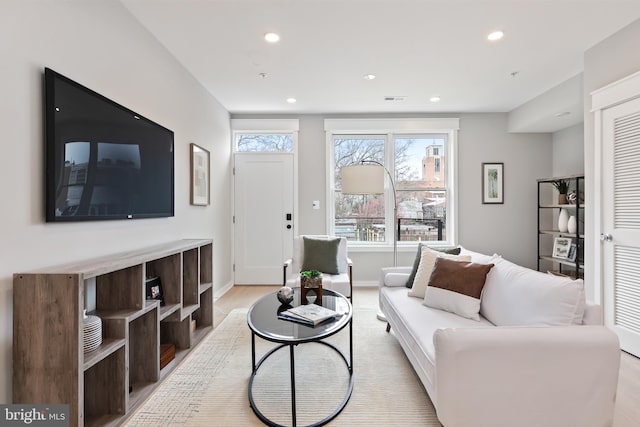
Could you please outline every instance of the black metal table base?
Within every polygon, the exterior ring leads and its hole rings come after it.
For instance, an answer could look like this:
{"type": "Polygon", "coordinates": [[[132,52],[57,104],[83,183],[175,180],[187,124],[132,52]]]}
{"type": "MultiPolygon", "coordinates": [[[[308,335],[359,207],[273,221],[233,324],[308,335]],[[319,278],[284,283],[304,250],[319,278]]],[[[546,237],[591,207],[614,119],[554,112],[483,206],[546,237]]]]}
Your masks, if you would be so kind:
{"type": "MultiPolygon", "coordinates": [[[[292,426],[297,427],[296,404],[295,379],[294,352],[294,346],[301,343],[282,344],[275,347],[265,354],[256,365],[255,358],[255,334],[252,332],[252,371],[248,386],[248,394],[250,406],[258,418],[264,423],[269,426],[276,427],[285,427],[269,419],[257,408],[253,398],[253,381],[261,365],[272,355],[277,351],[285,347],[289,347],[290,359],[291,392],[292,414],[292,426]]],[[[312,342],[327,346],[331,348],[340,355],[347,367],[349,372],[349,385],[344,398],[335,411],[325,418],[308,426],[309,427],[318,427],[326,424],[340,414],[348,402],[352,394],[354,381],[353,370],[352,329],[352,324],[349,324],[350,332],[349,344],[350,356],[349,361],[342,351],[332,344],[321,340],[312,342]]]]}

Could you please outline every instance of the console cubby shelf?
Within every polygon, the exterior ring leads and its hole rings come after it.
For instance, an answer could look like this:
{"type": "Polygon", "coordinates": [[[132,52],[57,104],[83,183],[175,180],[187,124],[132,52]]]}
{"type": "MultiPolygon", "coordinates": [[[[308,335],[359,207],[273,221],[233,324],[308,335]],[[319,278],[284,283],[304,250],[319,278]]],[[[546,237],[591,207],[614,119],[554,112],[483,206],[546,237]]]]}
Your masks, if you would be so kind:
{"type": "Polygon", "coordinates": [[[13,403],[37,404],[68,404],[71,426],[94,426],[119,425],[144,400],[191,349],[213,329],[213,245],[211,240],[182,240],[75,263],[71,263],[27,273],[14,274],[13,333],[13,403]],[[89,310],[102,319],[102,343],[95,351],[84,354],[83,311],[89,310]],[[157,300],[146,300],[145,279],[151,276],[160,278],[165,304],[157,300]],[[170,343],[176,346],[176,359],[160,370],[160,343],[170,343]]]}

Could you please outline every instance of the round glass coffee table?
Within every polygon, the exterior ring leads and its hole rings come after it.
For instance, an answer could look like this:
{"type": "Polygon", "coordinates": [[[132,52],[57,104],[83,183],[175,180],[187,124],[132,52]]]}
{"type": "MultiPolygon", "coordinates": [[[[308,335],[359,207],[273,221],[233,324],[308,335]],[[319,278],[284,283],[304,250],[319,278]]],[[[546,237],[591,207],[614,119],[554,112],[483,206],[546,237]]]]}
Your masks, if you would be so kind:
{"type": "Polygon", "coordinates": [[[300,344],[312,342],[322,344],[332,349],[340,355],[348,370],[349,382],[345,396],[339,406],[327,417],[311,425],[316,426],[324,425],[337,416],[349,401],[353,388],[352,306],[348,299],[339,293],[324,288],[322,295],[321,305],[335,311],[341,315],[314,326],[309,326],[295,322],[281,319],[277,316],[283,310],[300,305],[300,288],[294,288],[294,300],[287,306],[283,306],[276,297],[276,293],[270,293],[259,300],[249,309],[247,317],[248,325],[252,334],[252,371],[248,387],[248,395],[251,408],[261,421],[270,426],[281,426],[268,418],[261,412],[254,401],[253,390],[254,379],[262,364],[277,351],[285,347],[289,347],[291,393],[292,425],[297,426],[294,356],[294,347],[300,344]],[[349,358],[333,344],[323,340],[343,330],[348,325],[349,327],[349,358]],[[268,341],[280,344],[269,350],[256,364],[256,355],[255,340],[256,336],[268,341]]]}

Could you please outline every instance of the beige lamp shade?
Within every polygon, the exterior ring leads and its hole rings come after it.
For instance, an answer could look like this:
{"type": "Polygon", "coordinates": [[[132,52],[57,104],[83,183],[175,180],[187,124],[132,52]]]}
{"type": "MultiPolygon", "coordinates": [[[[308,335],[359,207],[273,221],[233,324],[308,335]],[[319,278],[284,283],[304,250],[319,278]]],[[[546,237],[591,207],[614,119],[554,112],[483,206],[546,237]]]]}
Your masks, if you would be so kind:
{"type": "Polygon", "coordinates": [[[363,164],[355,164],[357,165],[346,166],[341,168],[342,194],[380,194],[384,193],[384,175],[385,171],[384,166],[363,164]]]}

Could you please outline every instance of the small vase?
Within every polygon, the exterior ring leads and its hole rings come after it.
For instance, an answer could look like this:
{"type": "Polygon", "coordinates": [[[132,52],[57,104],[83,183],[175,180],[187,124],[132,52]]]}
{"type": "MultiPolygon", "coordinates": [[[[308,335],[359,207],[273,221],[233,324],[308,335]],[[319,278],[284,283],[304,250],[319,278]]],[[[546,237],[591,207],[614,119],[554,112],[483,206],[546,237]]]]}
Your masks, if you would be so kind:
{"type": "Polygon", "coordinates": [[[558,230],[563,233],[568,231],[568,222],[569,218],[568,211],[565,209],[561,209],[559,214],[558,221],[558,230]]]}
{"type": "Polygon", "coordinates": [[[567,195],[565,194],[559,194],[558,197],[558,204],[564,205],[562,204],[567,204],[567,195]]]}
{"type": "Polygon", "coordinates": [[[575,216],[573,215],[571,215],[568,219],[567,225],[567,229],[568,233],[575,234],[577,230],[577,221],[575,216]]]}

